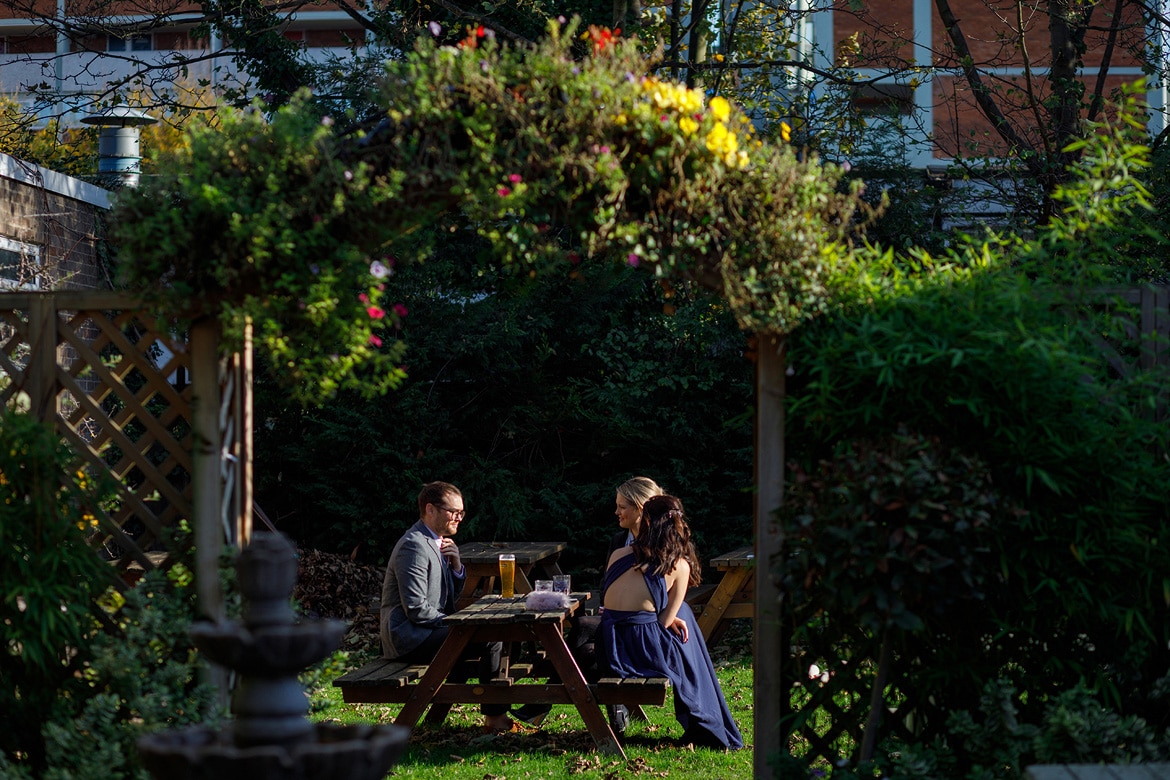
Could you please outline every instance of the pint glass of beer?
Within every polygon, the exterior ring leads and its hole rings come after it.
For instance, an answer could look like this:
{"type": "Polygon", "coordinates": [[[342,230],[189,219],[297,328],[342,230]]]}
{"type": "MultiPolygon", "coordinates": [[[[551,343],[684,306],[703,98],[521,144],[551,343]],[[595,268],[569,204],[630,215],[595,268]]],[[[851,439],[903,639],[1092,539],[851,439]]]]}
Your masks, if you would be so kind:
{"type": "Polygon", "coordinates": [[[499,564],[501,584],[501,596],[504,598],[514,598],[515,561],[515,554],[504,553],[499,555],[499,564]]]}

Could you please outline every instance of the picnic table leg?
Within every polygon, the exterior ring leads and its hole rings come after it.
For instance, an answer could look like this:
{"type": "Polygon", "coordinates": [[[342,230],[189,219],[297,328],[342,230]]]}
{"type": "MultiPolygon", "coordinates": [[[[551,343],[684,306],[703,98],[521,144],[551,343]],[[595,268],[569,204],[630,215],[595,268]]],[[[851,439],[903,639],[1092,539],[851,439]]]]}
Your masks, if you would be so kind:
{"type": "Polygon", "coordinates": [[[536,623],[534,631],[575,706],[580,713],[599,751],[626,759],[626,755],[592,693],[578,665],[572,657],[564,640],[560,625],[555,623],[536,623]]]}
{"type": "Polygon", "coordinates": [[[563,573],[559,566],[559,553],[556,554],[542,560],[538,564],[546,577],[550,579],[563,573]]]}
{"type": "Polygon", "coordinates": [[[396,725],[413,729],[423,712],[458,661],[469,642],[472,632],[453,626],[428,669],[420,681],[412,687],[411,693],[395,721],[396,725]]]}
{"type": "Polygon", "coordinates": [[[710,641],[713,631],[722,621],[724,613],[753,571],[746,567],[737,567],[726,572],[711,596],[698,619],[698,624],[705,640],[710,641]]]}
{"type": "Polygon", "coordinates": [[[534,588],[528,576],[533,567],[529,566],[527,572],[522,568],[517,565],[514,580],[514,591],[516,595],[524,595],[531,592],[534,588]]]}

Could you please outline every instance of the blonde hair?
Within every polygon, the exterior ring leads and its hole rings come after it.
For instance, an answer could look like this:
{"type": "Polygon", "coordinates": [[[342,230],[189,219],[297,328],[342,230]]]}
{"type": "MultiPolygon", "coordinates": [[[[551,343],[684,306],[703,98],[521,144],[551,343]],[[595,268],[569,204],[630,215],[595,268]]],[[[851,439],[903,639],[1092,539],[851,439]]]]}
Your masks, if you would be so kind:
{"type": "Polygon", "coordinates": [[[617,492],[641,511],[645,503],[651,498],[665,494],[665,490],[652,479],[644,476],[637,476],[629,479],[623,483],[617,488],[617,492]]]}

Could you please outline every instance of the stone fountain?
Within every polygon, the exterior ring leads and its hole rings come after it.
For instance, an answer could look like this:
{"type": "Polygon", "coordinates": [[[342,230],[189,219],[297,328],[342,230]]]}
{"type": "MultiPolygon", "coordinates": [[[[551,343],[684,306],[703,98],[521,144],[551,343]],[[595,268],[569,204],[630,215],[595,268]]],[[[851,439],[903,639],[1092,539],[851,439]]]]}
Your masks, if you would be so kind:
{"type": "Polygon", "coordinates": [[[193,626],[189,631],[194,643],[210,660],[237,673],[237,684],[231,700],[232,721],[224,730],[201,726],[152,734],[140,738],[137,746],[145,768],[158,780],[370,780],[381,780],[406,747],[410,730],[393,725],[363,726],[311,723],[308,718],[309,703],[297,673],[328,656],[340,643],[347,625],[334,620],[299,622],[290,603],[297,570],[295,549],[282,534],[258,533],[236,560],[239,589],[243,599],[242,623],[227,621],[193,626]]]}

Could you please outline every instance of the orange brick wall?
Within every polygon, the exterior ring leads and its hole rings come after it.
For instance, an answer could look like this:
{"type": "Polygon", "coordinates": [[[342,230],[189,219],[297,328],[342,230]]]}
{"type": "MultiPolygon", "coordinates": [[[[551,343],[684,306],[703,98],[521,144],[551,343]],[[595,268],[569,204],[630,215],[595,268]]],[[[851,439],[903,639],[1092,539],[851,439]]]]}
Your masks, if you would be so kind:
{"type": "MultiPolygon", "coordinates": [[[[1024,58],[1016,43],[1014,16],[1005,21],[1001,15],[1004,10],[1010,12],[1010,7],[1000,10],[990,10],[982,0],[954,0],[951,7],[965,36],[974,62],[981,65],[997,65],[1002,67],[1023,66],[1024,58]]],[[[1110,63],[1115,67],[1134,67],[1140,64],[1135,54],[1141,51],[1144,29],[1139,11],[1131,4],[1124,9],[1120,31],[1110,63]]],[[[1025,43],[1029,61],[1035,67],[1046,67],[1051,60],[1047,16],[1036,14],[1025,20],[1025,43]]],[[[1100,66],[1106,47],[1106,28],[1113,24],[1112,5],[1097,7],[1092,18],[1093,28],[1086,36],[1085,67],[1100,66]]],[[[952,48],[937,12],[932,6],[932,40],[935,51],[939,53],[936,64],[953,67],[958,63],[951,56],[952,48]]]]}
{"type": "Polygon", "coordinates": [[[883,67],[911,62],[915,56],[906,42],[913,40],[913,0],[883,0],[879,2],[866,2],[853,9],[847,0],[838,0],[834,7],[834,50],[837,63],[844,64],[843,60],[847,56],[852,67],[883,67]],[[854,35],[860,46],[860,53],[851,53],[848,42],[854,35]]]}
{"type": "MultiPolygon", "coordinates": [[[[964,80],[952,77],[939,77],[933,81],[934,106],[934,134],[936,139],[935,158],[953,157],[958,152],[965,156],[976,156],[1002,154],[1008,151],[1006,144],[990,122],[978,109],[968,86],[964,80]]],[[[1022,77],[1009,81],[1020,91],[1010,109],[1004,112],[1017,132],[1026,138],[1038,137],[1036,116],[1023,97],[1024,83],[1022,77]]],[[[1132,79],[1122,76],[1111,76],[1106,79],[1104,93],[1106,97],[1118,91],[1132,79]]],[[[1047,84],[1044,79],[1038,79],[1032,84],[1038,100],[1042,100],[1048,95],[1047,84]]],[[[1041,111],[1041,122],[1046,120],[1045,114],[1041,111]]]]}
{"type": "MultiPolygon", "coordinates": [[[[913,60],[913,0],[853,3],[848,0],[835,0],[833,22],[834,59],[838,65],[875,69],[896,68],[913,60]]],[[[949,157],[955,154],[997,154],[1006,151],[1002,140],[976,106],[966,81],[955,76],[937,74],[933,80],[935,157],[949,157]]],[[[990,0],[950,0],[950,6],[965,36],[970,54],[978,66],[994,69],[1020,69],[1026,61],[1018,44],[1013,4],[998,4],[990,0]]],[[[1095,9],[1090,23],[1095,29],[1087,35],[1084,62],[1086,92],[1091,90],[1108,48],[1107,28],[1118,23],[1119,30],[1112,40],[1109,68],[1139,68],[1146,31],[1136,3],[1126,3],[1121,20],[1114,19],[1112,3],[1103,3],[1095,9]]],[[[1027,137],[1037,133],[1037,119],[1028,104],[1023,77],[998,74],[986,78],[998,94],[997,100],[1021,135],[1027,137]]],[[[1025,16],[1025,46],[1031,67],[1045,70],[1052,60],[1047,16],[1040,12],[1025,16]]],[[[955,68],[959,63],[932,2],[932,41],[936,66],[955,68]]],[[[1106,97],[1139,78],[1135,75],[1118,75],[1112,71],[1106,81],[1106,97]]],[[[1034,77],[1032,88],[1041,100],[1049,94],[1044,77],[1034,77]]],[[[1041,111],[1040,121],[1048,121],[1041,111]]]]}

